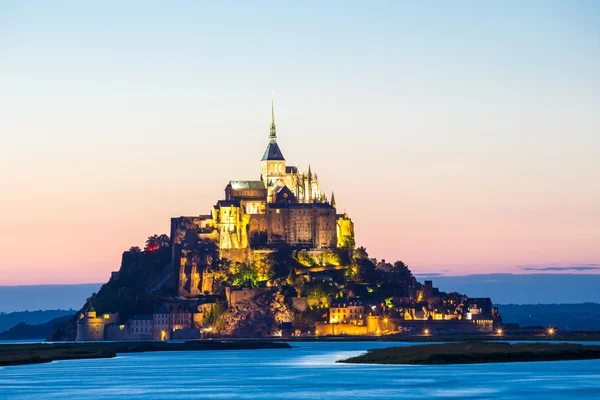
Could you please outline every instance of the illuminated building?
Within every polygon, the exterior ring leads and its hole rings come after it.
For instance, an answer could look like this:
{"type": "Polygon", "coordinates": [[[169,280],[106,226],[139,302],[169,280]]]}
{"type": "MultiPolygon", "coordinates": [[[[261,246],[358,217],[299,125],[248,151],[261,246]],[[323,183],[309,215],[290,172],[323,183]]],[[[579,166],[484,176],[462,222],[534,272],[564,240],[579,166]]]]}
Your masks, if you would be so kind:
{"type": "Polygon", "coordinates": [[[179,294],[184,297],[195,296],[210,290],[210,276],[204,276],[205,267],[216,257],[237,261],[251,261],[256,254],[283,247],[316,251],[330,251],[336,248],[354,248],[354,229],[352,221],[346,213],[338,213],[334,194],[329,201],[320,187],[318,177],[310,167],[305,171],[288,164],[278,144],[273,104],[267,147],[260,162],[260,179],[247,181],[232,180],[225,187],[225,198],[214,205],[208,215],[172,218],[171,229],[174,267],[179,269],[179,294]]]}
{"type": "Polygon", "coordinates": [[[176,301],[168,301],[152,314],[152,335],[155,340],[167,340],[172,338],[172,334],[174,331],[194,328],[193,323],[193,315],[185,305],[176,301]]]}
{"type": "Polygon", "coordinates": [[[76,341],[90,341],[105,340],[105,331],[108,326],[116,324],[118,321],[118,314],[115,313],[98,315],[95,309],[90,302],[88,306],[84,312],[79,313],[77,323],[77,330],[76,341]]]}
{"type": "Polygon", "coordinates": [[[365,325],[365,309],[363,304],[359,299],[345,299],[333,301],[330,306],[329,313],[329,323],[347,323],[357,325],[365,325]]]}

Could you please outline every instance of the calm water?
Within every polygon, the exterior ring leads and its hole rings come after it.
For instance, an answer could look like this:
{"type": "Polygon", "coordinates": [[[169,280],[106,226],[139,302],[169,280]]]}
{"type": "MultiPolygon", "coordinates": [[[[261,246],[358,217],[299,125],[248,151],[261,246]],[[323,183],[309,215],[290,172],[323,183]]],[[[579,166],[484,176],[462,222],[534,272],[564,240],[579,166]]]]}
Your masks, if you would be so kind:
{"type": "Polygon", "coordinates": [[[344,399],[378,398],[385,399],[600,399],[600,360],[448,366],[384,366],[335,364],[336,360],[359,354],[367,349],[411,344],[362,342],[358,343],[297,343],[293,349],[246,351],[218,351],[128,354],[113,359],[93,360],[59,361],[48,364],[7,367],[0,368],[0,397],[14,399],[50,399],[54,398],[105,399],[125,398],[130,399],[216,399],[224,398],[251,399],[344,399]]]}

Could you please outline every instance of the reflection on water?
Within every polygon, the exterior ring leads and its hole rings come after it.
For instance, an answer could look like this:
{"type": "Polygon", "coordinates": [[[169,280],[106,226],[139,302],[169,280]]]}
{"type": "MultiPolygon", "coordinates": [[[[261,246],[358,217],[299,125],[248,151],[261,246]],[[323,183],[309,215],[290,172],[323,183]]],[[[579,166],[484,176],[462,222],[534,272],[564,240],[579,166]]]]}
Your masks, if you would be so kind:
{"type": "Polygon", "coordinates": [[[389,366],[342,364],[335,364],[336,360],[357,355],[371,348],[407,345],[401,343],[347,342],[343,343],[297,343],[292,350],[219,351],[127,354],[113,359],[60,361],[49,364],[8,367],[0,368],[0,398],[28,399],[33,398],[65,398],[75,396],[87,399],[217,399],[234,397],[240,399],[263,399],[267,396],[274,399],[419,399],[600,399],[600,360],[445,366],[389,366]]]}

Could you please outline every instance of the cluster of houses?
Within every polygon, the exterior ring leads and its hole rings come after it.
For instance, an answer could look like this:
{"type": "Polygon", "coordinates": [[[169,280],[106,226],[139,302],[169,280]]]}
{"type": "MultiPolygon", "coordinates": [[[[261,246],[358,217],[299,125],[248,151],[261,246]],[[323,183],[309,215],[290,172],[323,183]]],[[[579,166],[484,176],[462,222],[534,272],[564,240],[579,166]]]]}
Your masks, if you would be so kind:
{"type": "Polygon", "coordinates": [[[315,327],[316,336],[329,335],[376,335],[409,331],[423,332],[444,331],[471,332],[491,332],[501,326],[501,319],[496,309],[489,298],[474,298],[460,297],[456,299],[444,296],[444,299],[435,299],[440,304],[423,302],[395,305],[384,302],[362,301],[358,298],[337,299],[330,303],[328,321],[318,322],[315,327]]]}
{"type": "MultiPolygon", "coordinates": [[[[385,300],[355,297],[312,299],[301,297],[288,298],[291,307],[301,314],[311,308],[329,308],[323,320],[311,326],[292,326],[292,321],[284,321],[281,326],[282,336],[377,335],[409,331],[423,332],[446,331],[469,332],[491,332],[501,326],[501,317],[489,298],[471,298],[455,293],[443,293],[433,287],[431,281],[425,281],[424,285],[420,285],[406,296],[393,297],[385,300]]],[[[98,314],[91,303],[84,312],[80,312],[77,324],[77,341],[113,340],[150,340],[197,339],[212,335],[212,328],[202,325],[214,304],[204,297],[194,298],[179,298],[169,300],[151,314],[136,314],[123,324],[119,324],[119,314],[98,314]]],[[[226,288],[226,299],[229,306],[252,299],[277,288],[254,288],[226,288]]]]}
{"type": "Polygon", "coordinates": [[[159,340],[182,339],[197,339],[203,337],[209,329],[202,329],[202,322],[205,316],[211,309],[214,304],[195,299],[191,300],[181,299],[174,299],[166,302],[159,308],[151,314],[135,314],[126,323],[119,325],[119,315],[115,313],[105,314],[98,314],[90,302],[85,311],[79,314],[77,322],[77,341],[117,340],[159,340]]]}

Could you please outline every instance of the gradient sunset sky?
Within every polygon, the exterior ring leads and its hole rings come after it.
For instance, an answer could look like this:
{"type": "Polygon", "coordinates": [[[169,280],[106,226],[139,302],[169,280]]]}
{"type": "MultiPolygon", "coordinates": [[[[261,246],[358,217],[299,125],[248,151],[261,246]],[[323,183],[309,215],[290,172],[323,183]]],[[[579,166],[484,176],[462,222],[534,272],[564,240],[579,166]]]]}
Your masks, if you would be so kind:
{"type": "Polygon", "coordinates": [[[207,214],[230,179],[259,179],[259,162],[268,140],[271,89],[275,90],[275,109],[280,147],[289,164],[316,171],[326,194],[334,190],[339,210],[347,210],[355,223],[357,244],[366,246],[371,256],[406,262],[416,273],[454,275],[494,272],[532,273],[538,268],[584,267],[585,272],[600,272],[600,1],[430,2],[289,2],[60,2],[2,1],[0,13],[0,285],[105,281],[119,266],[122,251],[156,233],[169,233],[170,216],[207,214]]]}

